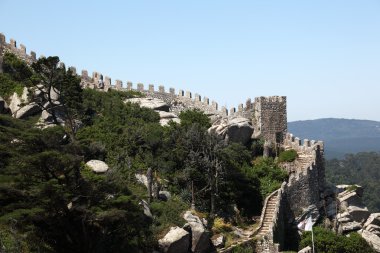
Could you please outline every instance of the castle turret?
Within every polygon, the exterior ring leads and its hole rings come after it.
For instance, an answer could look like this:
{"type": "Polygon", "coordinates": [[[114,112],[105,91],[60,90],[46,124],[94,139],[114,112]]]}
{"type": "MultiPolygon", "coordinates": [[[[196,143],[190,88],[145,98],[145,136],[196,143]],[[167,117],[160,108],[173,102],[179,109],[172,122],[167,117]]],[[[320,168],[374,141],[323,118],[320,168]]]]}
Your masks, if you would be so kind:
{"type": "Polygon", "coordinates": [[[254,113],[253,119],[254,133],[254,138],[263,138],[267,141],[274,143],[283,143],[285,136],[287,132],[287,120],[286,97],[284,96],[272,96],[268,97],[256,97],[253,105],[254,113]]]}

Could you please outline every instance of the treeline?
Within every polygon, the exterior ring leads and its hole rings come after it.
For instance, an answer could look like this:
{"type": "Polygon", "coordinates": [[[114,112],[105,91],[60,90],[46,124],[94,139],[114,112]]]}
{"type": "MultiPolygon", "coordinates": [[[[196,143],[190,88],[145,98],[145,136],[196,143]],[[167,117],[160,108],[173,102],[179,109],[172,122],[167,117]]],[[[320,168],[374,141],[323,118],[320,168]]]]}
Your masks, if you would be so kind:
{"type": "Polygon", "coordinates": [[[25,120],[18,120],[6,115],[0,115],[0,248],[6,252],[151,252],[157,245],[157,239],[163,236],[170,226],[183,224],[181,213],[195,203],[196,210],[204,213],[212,225],[215,215],[235,224],[251,221],[252,217],[260,214],[263,197],[277,189],[287,176],[271,158],[262,158],[262,142],[256,141],[244,146],[237,143],[227,143],[219,137],[208,133],[209,118],[200,111],[192,110],[180,114],[181,124],[172,123],[164,127],[159,124],[159,114],[152,110],[140,107],[136,104],[124,103],[125,98],[143,96],[139,93],[113,91],[105,92],[80,88],[80,79],[60,65],[58,57],[41,58],[30,67],[11,54],[5,54],[3,73],[0,73],[0,96],[7,98],[15,92],[20,93],[24,86],[33,91],[45,92],[53,88],[61,92],[51,102],[61,109],[55,111],[55,106],[48,106],[32,94],[30,100],[39,104],[42,110],[49,110],[57,126],[42,129],[35,127],[38,117],[31,117],[25,120]],[[152,170],[155,180],[160,183],[162,188],[170,192],[173,198],[166,202],[152,198],[150,206],[154,218],[145,217],[139,201],[149,199],[146,187],[136,181],[135,174],[146,174],[148,167],[152,170]],[[90,159],[104,160],[111,168],[106,174],[95,174],[84,165],[90,159]]]}
{"type": "Polygon", "coordinates": [[[351,154],[347,154],[344,159],[340,160],[336,159],[326,161],[326,177],[328,181],[335,185],[340,184],[358,184],[364,187],[364,191],[363,202],[371,212],[380,212],[380,183],[379,185],[380,177],[380,153],[374,152],[361,152],[363,153],[351,154]]]}

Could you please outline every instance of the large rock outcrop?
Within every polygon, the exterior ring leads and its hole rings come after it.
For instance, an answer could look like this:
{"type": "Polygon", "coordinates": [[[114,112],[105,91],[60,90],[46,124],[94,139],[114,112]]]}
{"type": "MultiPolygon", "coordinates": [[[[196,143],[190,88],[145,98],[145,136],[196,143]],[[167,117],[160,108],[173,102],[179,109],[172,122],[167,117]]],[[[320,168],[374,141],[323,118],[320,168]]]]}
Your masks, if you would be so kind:
{"type": "Polygon", "coordinates": [[[140,107],[143,107],[151,109],[160,111],[164,111],[168,112],[170,107],[169,105],[162,100],[154,98],[129,98],[131,99],[127,99],[123,102],[127,103],[128,102],[132,103],[136,103],[140,105],[140,107]]]}
{"type": "Polygon", "coordinates": [[[190,242],[190,233],[185,230],[181,228],[177,227],[172,227],[168,233],[163,238],[158,241],[159,245],[160,251],[164,253],[187,253],[189,252],[190,242]]]}
{"type": "Polygon", "coordinates": [[[109,166],[104,162],[99,160],[91,160],[86,163],[86,164],[93,172],[98,173],[104,173],[108,171],[109,170],[109,166]]]}
{"type": "Polygon", "coordinates": [[[205,253],[212,252],[213,248],[213,245],[209,235],[209,233],[206,228],[204,223],[202,222],[200,218],[192,214],[191,211],[186,211],[183,217],[187,222],[184,227],[185,229],[190,230],[191,234],[191,251],[194,253],[205,253]]]}
{"type": "Polygon", "coordinates": [[[13,116],[18,119],[23,119],[28,117],[37,115],[37,114],[41,113],[41,108],[35,103],[30,103],[18,109],[13,116]]]}
{"type": "Polygon", "coordinates": [[[336,187],[336,191],[338,194],[336,202],[338,204],[338,208],[339,212],[336,216],[339,227],[337,228],[343,233],[347,233],[353,231],[357,231],[371,246],[376,252],[380,252],[380,213],[375,213],[371,214],[362,202],[361,198],[363,195],[363,188],[358,185],[339,185],[336,187]]]}
{"type": "Polygon", "coordinates": [[[362,230],[359,231],[359,233],[375,250],[375,251],[380,252],[380,213],[374,213],[369,216],[369,217],[365,223],[362,230]]]}
{"type": "Polygon", "coordinates": [[[213,132],[232,142],[239,142],[245,145],[251,138],[254,130],[251,124],[249,119],[241,117],[233,117],[231,118],[223,118],[215,121],[208,131],[213,132]]]}
{"type": "Polygon", "coordinates": [[[337,218],[339,225],[339,230],[345,233],[347,232],[360,230],[370,215],[370,213],[367,208],[363,204],[361,198],[363,191],[362,187],[357,185],[350,186],[348,185],[337,185],[337,191],[340,192],[337,197],[339,205],[339,213],[337,214],[337,218]]]}
{"type": "Polygon", "coordinates": [[[172,121],[176,123],[180,123],[181,122],[177,115],[176,114],[164,111],[156,111],[159,113],[160,117],[160,124],[163,126],[167,125],[170,121],[172,121]]]}
{"type": "Polygon", "coordinates": [[[152,219],[153,219],[153,216],[150,209],[148,202],[144,200],[141,200],[139,203],[143,208],[144,215],[152,219]]]}
{"type": "Polygon", "coordinates": [[[9,107],[13,116],[15,116],[17,112],[22,106],[28,102],[28,92],[27,88],[24,88],[23,91],[22,95],[20,97],[15,91],[13,94],[10,98],[10,102],[9,107]]]}
{"type": "Polygon", "coordinates": [[[377,235],[373,233],[366,230],[361,230],[363,231],[359,231],[359,233],[371,246],[376,252],[380,252],[380,237],[377,235]]]}

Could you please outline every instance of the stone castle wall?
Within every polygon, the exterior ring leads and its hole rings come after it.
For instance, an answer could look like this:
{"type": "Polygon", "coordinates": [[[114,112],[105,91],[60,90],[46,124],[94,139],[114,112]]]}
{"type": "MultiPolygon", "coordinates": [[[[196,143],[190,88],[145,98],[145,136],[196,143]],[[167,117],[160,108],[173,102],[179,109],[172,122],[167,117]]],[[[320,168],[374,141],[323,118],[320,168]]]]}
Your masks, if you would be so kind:
{"type": "MultiPolygon", "coordinates": [[[[250,115],[250,113],[245,113],[245,111],[250,109],[250,99],[248,99],[246,104],[249,104],[249,107],[243,109],[243,104],[239,105],[238,109],[232,107],[229,111],[225,106],[220,108],[217,102],[211,100],[207,97],[203,97],[196,93],[194,94],[189,91],[179,90],[177,94],[174,88],[170,88],[167,90],[162,85],[155,89],[154,85],[150,84],[147,86],[139,82],[134,88],[132,82],[126,81],[126,87],[123,86],[123,82],[120,80],[116,80],[112,84],[112,79],[107,76],[103,76],[102,73],[96,71],[90,76],[87,70],[82,70],[80,75],[75,67],[68,67],[75,75],[79,74],[81,78],[81,84],[83,88],[89,88],[107,91],[110,89],[123,90],[125,91],[132,90],[141,92],[149,97],[161,99],[173,106],[175,114],[183,110],[184,108],[189,109],[196,108],[201,110],[210,115],[218,115],[222,117],[230,115],[231,116],[237,116],[250,115]]],[[[28,55],[26,52],[26,47],[21,44],[18,48],[15,39],[10,39],[9,43],[6,42],[5,34],[0,33],[0,71],[2,68],[2,57],[6,52],[10,52],[16,55],[30,64],[37,61],[36,53],[32,51],[28,55]]]]}
{"type": "MultiPolygon", "coordinates": [[[[324,172],[324,149],[323,142],[318,142],[306,140],[302,141],[287,133],[287,117],[286,96],[258,97],[253,102],[249,99],[243,104],[229,110],[225,107],[219,108],[218,103],[207,98],[187,91],[179,90],[177,93],[173,87],[166,90],[164,86],[158,86],[157,90],[152,84],[145,86],[139,82],[134,88],[132,82],[126,82],[126,88],[121,80],[115,80],[114,84],[109,76],[104,76],[99,72],[93,72],[90,77],[87,70],[82,70],[80,74],[82,87],[107,91],[110,89],[139,91],[148,97],[160,99],[171,105],[172,111],[177,114],[184,110],[194,108],[202,110],[208,115],[214,115],[222,117],[231,116],[237,116],[250,119],[254,128],[254,138],[263,138],[274,143],[280,143],[285,147],[292,148],[305,157],[305,161],[289,165],[288,170],[290,174],[289,179],[278,191],[278,200],[269,236],[258,242],[259,252],[277,252],[283,243],[284,238],[285,214],[290,210],[284,210],[285,206],[289,206],[293,214],[297,215],[305,208],[312,204],[318,205],[320,198],[320,193],[323,189],[325,180],[324,172]]],[[[26,53],[26,47],[21,44],[17,47],[16,41],[12,39],[7,43],[4,35],[0,33],[0,73],[2,69],[2,56],[7,52],[13,53],[30,64],[37,60],[35,52],[26,53]]],[[[73,73],[77,74],[76,67],[70,67],[73,73]]]]}
{"type": "MultiPolygon", "coordinates": [[[[177,114],[183,110],[195,108],[203,111],[208,115],[215,115],[221,117],[242,117],[252,119],[252,123],[255,130],[254,137],[257,138],[263,137],[269,140],[275,141],[276,134],[281,133],[286,133],[287,128],[286,115],[286,97],[260,97],[255,99],[254,104],[250,98],[245,104],[241,104],[236,108],[234,107],[230,109],[223,107],[219,108],[218,102],[212,101],[207,97],[202,97],[196,93],[194,94],[188,91],[179,90],[177,94],[174,88],[170,88],[166,91],[164,86],[160,86],[155,90],[154,85],[150,84],[146,87],[139,82],[134,88],[132,82],[126,82],[126,88],[121,80],[116,80],[113,84],[111,78],[96,71],[90,76],[87,70],[82,70],[80,74],[82,87],[102,90],[107,91],[110,89],[123,90],[131,90],[140,91],[148,97],[157,98],[161,99],[170,104],[173,112],[177,114]]],[[[23,59],[30,64],[37,60],[36,53],[32,51],[28,55],[26,52],[26,47],[21,44],[17,48],[16,41],[11,38],[8,44],[4,35],[0,33],[0,72],[2,68],[2,57],[6,51],[16,54],[19,58],[23,59]]],[[[73,73],[77,75],[77,71],[75,67],[69,67],[73,73]]]]}
{"type": "Polygon", "coordinates": [[[269,140],[273,143],[282,143],[287,132],[287,116],[286,101],[286,97],[282,96],[274,96],[270,97],[259,97],[255,98],[253,105],[253,125],[256,126],[254,135],[257,137],[262,136],[265,140],[269,140]]]}
{"type": "MultiPolygon", "coordinates": [[[[269,232],[263,237],[258,239],[256,246],[256,252],[261,252],[276,253],[280,252],[281,249],[284,244],[285,236],[285,226],[286,226],[285,222],[286,220],[284,216],[285,213],[286,201],[285,191],[286,187],[286,182],[284,182],[281,187],[281,188],[276,191],[277,197],[277,202],[274,210],[273,217],[271,224],[269,228],[269,232]]],[[[264,205],[264,209],[262,213],[265,213],[265,203],[264,205]]]]}
{"type": "Polygon", "coordinates": [[[303,163],[297,165],[295,170],[291,172],[285,189],[289,205],[295,217],[301,214],[302,210],[313,204],[318,207],[320,202],[321,196],[325,186],[324,150],[324,143],[320,141],[310,141],[306,139],[302,143],[300,139],[294,137],[290,134],[287,134],[284,141],[284,145],[297,151],[300,157],[304,159],[303,163]]]}
{"type": "Polygon", "coordinates": [[[303,162],[296,162],[294,167],[291,166],[292,170],[288,170],[289,174],[288,180],[282,184],[281,188],[277,192],[277,201],[272,222],[269,231],[264,237],[259,239],[256,243],[256,252],[278,253],[287,244],[286,239],[286,233],[293,224],[288,222],[303,213],[303,211],[311,205],[315,205],[320,208],[321,194],[323,191],[325,182],[324,157],[323,153],[324,145],[321,141],[314,141],[304,140],[302,143],[299,138],[295,138],[292,134],[286,133],[283,146],[287,149],[292,149],[296,150],[299,156],[297,159],[303,162]]]}
{"type": "Polygon", "coordinates": [[[36,61],[36,53],[32,51],[28,54],[27,55],[26,48],[23,44],[20,44],[17,48],[17,44],[14,39],[10,39],[9,43],[6,42],[6,40],[5,36],[1,33],[0,34],[0,56],[1,60],[0,65],[1,67],[3,53],[10,52],[16,55],[20,58],[24,60],[29,64],[30,64],[35,61],[36,61]]]}

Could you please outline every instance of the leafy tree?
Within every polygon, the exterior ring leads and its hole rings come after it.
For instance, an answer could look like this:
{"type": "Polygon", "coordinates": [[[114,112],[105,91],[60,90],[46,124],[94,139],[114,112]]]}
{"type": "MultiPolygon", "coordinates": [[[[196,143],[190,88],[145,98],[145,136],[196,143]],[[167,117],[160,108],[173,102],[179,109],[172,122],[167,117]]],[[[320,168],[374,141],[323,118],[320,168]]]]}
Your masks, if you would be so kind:
{"type": "Polygon", "coordinates": [[[181,123],[182,126],[187,127],[191,126],[193,124],[198,124],[203,127],[207,129],[210,127],[211,127],[211,123],[209,117],[201,111],[198,109],[194,109],[190,110],[186,110],[181,112],[179,116],[181,123]]]}
{"type": "Polygon", "coordinates": [[[335,185],[342,184],[358,184],[364,187],[363,201],[371,212],[378,212],[380,209],[380,188],[378,182],[380,179],[380,154],[375,152],[364,152],[356,154],[347,154],[344,159],[339,160],[335,159],[326,161],[326,180],[335,185]]]}
{"type": "Polygon", "coordinates": [[[31,65],[34,72],[33,76],[31,77],[32,83],[29,85],[31,89],[31,101],[36,103],[40,106],[42,110],[49,112],[51,115],[54,123],[59,125],[59,115],[63,118],[70,131],[69,132],[73,140],[74,139],[76,130],[75,118],[79,116],[82,103],[82,90],[80,86],[80,78],[74,75],[71,70],[66,71],[65,66],[60,64],[59,57],[53,56],[55,57],[44,57],[37,59],[39,60],[31,65]],[[37,94],[34,90],[38,90],[37,94]]]}
{"type": "Polygon", "coordinates": [[[4,54],[3,61],[3,72],[9,74],[14,81],[21,82],[28,82],[33,74],[33,72],[31,68],[22,60],[18,58],[15,54],[9,53],[8,52],[4,54]]]}
{"type": "Polygon", "coordinates": [[[0,96],[6,98],[10,96],[15,92],[21,96],[24,86],[25,88],[25,83],[30,83],[30,78],[32,75],[32,71],[30,67],[23,61],[19,59],[16,55],[9,53],[5,53],[3,57],[3,73],[0,73],[0,96]]]}
{"type": "Polygon", "coordinates": [[[273,158],[269,158],[259,157],[254,162],[253,168],[246,170],[246,173],[250,175],[259,179],[260,183],[260,189],[261,195],[263,199],[271,193],[281,187],[282,182],[287,178],[287,172],[282,169],[274,162],[273,158]]]}
{"type": "Polygon", "coordinates": [[[43,130],[32,128],[29,122],[16,120],[6,116],[0,116],[0,153],[2,154],[0,176],[0,202],[2,206],[0,213],[0,226],[5,233],[15,233],[14,239],[21,238],[26,242],[31,251],[78,252],[132,252],[145,248],[150,240],[149,223],[144,217],[141,209],[137,204],[137,200],[126,187],[126,182],[116,170],[105,175],[96,175],[82,166],[81,147],[62,138],[64,134],[63,128],[59,127],[43,130]]]}
{"type": "Polygon", "coordinates": [[[297,151],[296,151],[292,149],[290,150],[282,151],[279,156],[278,158],[278,162],[293,162],[297,157],[298,156],[297,151]]]}

